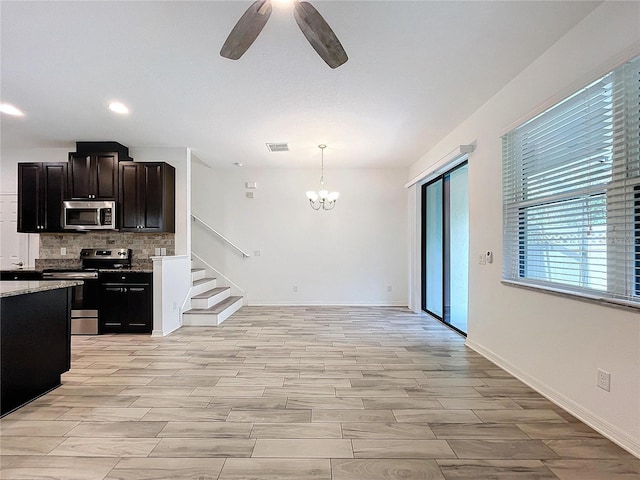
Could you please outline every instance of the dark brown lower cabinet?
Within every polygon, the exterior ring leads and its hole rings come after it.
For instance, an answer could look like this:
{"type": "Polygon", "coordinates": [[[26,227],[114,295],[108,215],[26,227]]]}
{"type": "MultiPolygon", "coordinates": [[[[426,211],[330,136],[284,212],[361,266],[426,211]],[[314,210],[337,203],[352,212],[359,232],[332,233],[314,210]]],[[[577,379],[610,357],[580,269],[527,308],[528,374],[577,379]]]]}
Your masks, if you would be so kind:
{"type": "Polygon", "coordinates": [[[135,272],[115,273],[109,272],[105,274],[101,273],[100,286],[99,333],[152,333],[152,274],[135,272]]]}

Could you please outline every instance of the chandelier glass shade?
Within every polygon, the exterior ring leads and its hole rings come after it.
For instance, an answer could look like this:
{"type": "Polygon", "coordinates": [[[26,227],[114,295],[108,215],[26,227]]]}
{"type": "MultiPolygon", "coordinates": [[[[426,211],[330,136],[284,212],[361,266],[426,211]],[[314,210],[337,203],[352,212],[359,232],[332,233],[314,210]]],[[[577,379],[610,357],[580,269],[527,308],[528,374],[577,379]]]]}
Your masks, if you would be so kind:
{"type": "Polygon", "coordinates": [[[320,189],[318,192],[314,191],[307,191],[306,194],[311,206],[315,210],[330,210],[334,208],[337,200],[339,197],[339,192],[330,192],[325,188],[324,171],[324,160],[323,156],[326,145],[322,144],[318,146],[321,150],[321,168],[320,189]]]}

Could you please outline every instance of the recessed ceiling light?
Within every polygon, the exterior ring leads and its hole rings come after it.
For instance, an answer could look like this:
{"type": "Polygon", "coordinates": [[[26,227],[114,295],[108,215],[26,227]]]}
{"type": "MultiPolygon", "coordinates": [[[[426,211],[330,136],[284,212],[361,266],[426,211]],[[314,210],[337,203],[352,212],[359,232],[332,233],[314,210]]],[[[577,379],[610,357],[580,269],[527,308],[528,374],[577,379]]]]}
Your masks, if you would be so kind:
{"type": "Polygon", "coordinates": [[[119,102],[113,102],[109,104],[109,109],[113,111],[114,112],[121,114],[125,114],[129,113],[129,110],[127,106],[119,102]]]}
{"type": "Polygon", "coordinates": [[[15,116],[24,116],[24,113],[20,110],[14,106],[6,103],[1,103],[0,106],[0,112],[10,115],[15,116]]]}

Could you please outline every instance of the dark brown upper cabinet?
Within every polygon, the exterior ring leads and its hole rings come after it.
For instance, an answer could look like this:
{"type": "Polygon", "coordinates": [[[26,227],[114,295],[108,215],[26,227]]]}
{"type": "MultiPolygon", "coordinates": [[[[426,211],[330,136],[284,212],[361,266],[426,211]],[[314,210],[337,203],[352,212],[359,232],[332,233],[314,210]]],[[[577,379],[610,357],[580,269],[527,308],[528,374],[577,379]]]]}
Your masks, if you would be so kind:
{"type": "Polygon", "coordinates": [[[175,168],[168,164],[163,162],[119,162],[120,192],[120,231],[146,232],[175,232],[175,168]]]}
{"type": "Polygon", "coordinates": [[[89,154],[73,152],[69,154],[68,190],[70,198],[77,199],[110,199],[114,200],[118,198],[118,166],[119,154],[116,152],[94,153],[89,154]]]}
{"type": "Polygon", "coordinates": [[[57,232],[62,231],[63,219],[63,202],[67,195],[67,163],[30,162],[18,164],[18,208],[17,231],[27,233],[57,232]]]}

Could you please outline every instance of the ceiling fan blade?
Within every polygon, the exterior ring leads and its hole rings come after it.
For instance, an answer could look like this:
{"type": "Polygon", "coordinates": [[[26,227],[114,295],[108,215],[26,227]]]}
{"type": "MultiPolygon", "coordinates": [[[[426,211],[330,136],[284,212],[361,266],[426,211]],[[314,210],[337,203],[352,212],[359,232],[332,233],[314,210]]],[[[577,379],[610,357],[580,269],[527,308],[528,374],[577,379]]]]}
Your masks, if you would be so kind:
{"type": "Polygon", "coordinates": [[[308,2],[294,1],[294,16],[301,30],[311,45],[324,61],[333,69],[337,68],[348,60],[348,56],[334,32],[317,10],[308,2]]]}
{"type": "Polygon", "coordinates": [[[259,35],[271,15],[272,9],[270,0],[257,0],[249,7],[238,21],[230,33],[221,49],[220,56],[234,60],[239,59],[248,49],[259,35]]]}

